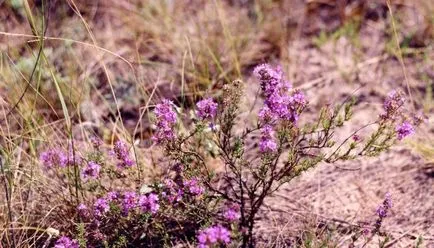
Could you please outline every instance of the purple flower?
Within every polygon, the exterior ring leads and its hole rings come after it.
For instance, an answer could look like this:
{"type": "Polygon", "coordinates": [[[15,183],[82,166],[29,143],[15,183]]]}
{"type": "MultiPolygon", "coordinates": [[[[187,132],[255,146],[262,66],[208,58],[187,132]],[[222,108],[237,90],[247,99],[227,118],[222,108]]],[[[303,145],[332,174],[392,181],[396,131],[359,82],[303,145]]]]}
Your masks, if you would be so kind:
{"type": "Polygon", "coordinates": [[[144,195],[140,196],[139,201],[139,205],[144,212],[150,212],[153,214],[155,214],[159,209],[160,208],[158,195],[154,194],[155,193],[150,193],[148,196],[144,195]]]}
{"type": "Polygon", "coordinates": [[[233,204],[228,206],[227,207],[224,213],[223,214],[224,219],[230,222],[232,222],[238,220],[240,217],[240,212],[239,214],[240,206],[237,204],[233,204]]]}
{"type": "Polygon", "coordinates": [[[182,189],[172,180],[171,179],[167,179],[164,181],[164,185],[165,191],[162,195],[171,203],[175,202],[179,202],[181,200],[184,193],[182,189]]]}
{"type": "Polygon", "coordinates": [[[261,152],[264,153],[276,152],[277,150],[277,144],[274,139],[273,137],[274,135],[274,131],[271,125],[265,125],[261,130],[261,139],[259,143],[259,147],[261,152]]]}
{"type": "Polygon", "coordinates": [[[87,166],[83,168],[81,174],[84,180],[88,180],[89,178],[96,179],[99,177],[100,170],[101,166],[97,163],[93,161],[89,161],[87,164],[87,166]]]}
{"type": "Polygon", "coordinates": [[[199,183],[196,177],[191,179],[184,182],[184,187],[186,187],[190,193],[191,194],[195,196],[201,195],[204,191],[204,189],[199,183]]]}
{"type": "Polygon", "coordinates": [[[372,231],[372,233],[377,233],[380,229],[384,218],[386,218],[390,209],[392,208],[392,202],[391,195],[390,193],[386,193],[385,198],[382,204],[377,208],[376,212],[378,216],[378,217],[374,226],[374,228],[372,231]]]}
{"type": "Polygon", "coordinates": [[[62,151],[58,149],[52,149],[45,151],[40,154],[40,159],[44,166],[48,169],[52,168],[53,167],[58,166],[63,168],[64,166],[65,168],[68,163],[68,158],[63,151],[62,151]]]}
{"type": "MultiPolygon", "coordinates": [[[[262,90],[265,97],[265,105],[258,115],[262,123],[271,123],[276,120],[288,121],[292,123],[296,123],[301,112],[307,104],[307,101],[304,95],[301,91],[295,90],[291,92],[291,86],[287,81],[283,80],[283,73],[281,69],[273,69],[268,65],[264,64],[256,67],[254,71],[255,76],[260,80],[262,90]]],[[[265,144],[270,142],[264,142],[265,144]]]]}
{"type": "Polygon", "coordinates": [[[208,98],[200,101],[196,103],[197,110],[197,114],[202,120],[214,118],[217,112],[217,109],[218,105],[212,98],[208,98]]]}
{"type": "Polygon", "coordinates": [[[119,194],[117,192],[113,191],[109,192],[108,192],[106,196],[106,199],[110,202],[114,201],[114,200],[118,199],[119,194]]]}
{"type": "Polygon", "coordinates": [[[134,162],[130,157],[129,153],[128,148],[125,142],[119,140],[115,143],[112,154],[113,153],[116,156],[119,161],[117,165],[118,168],[123,168],[130,167],[134,165],[134,162]]]}
{"type": "Polygon", "coordinates": [[[383,107],[385,113],[383,113],[380,117],[384,119],[389,119],[394,120],[399,113],[399,109],[403,106],[405,101],[404,94],[402,91],[398,90],[394,90],[389,93],[384,102],[383,107]]]}
{"type": "Polygon", "coordinates": [[[275,113],[267,106],[263,106],[258,115],[261,122],[265,124],[268,124],[273,122],[277,120],[275,113]]]}
{"type": "Polygon", "coordinates": [[[79,248],[79,246],[78,241],[74,239],[72,241],[69,237],[63,236],[56,241],[54,248],[79,248]]]}
{"type": "Polygon", "coordinates": [[[261,88],[263,92],[267,98],[272,94],[279,90],[282,85],[282,72],[280,69],[276,70],[272,69],[268,64],[263,64],[256,67],[255,68],[253,72],[256,77],[260,80],[261,84],[261,88]]]}
{"type": "Polygon", "coordinates": [[[264,153],[274,152],[277,151],[277,145],[275,141],[271,139],[265,138],[266,139],[261,139],[260,144],[259,142],[260,151],[264,153]]]}
{"type": "Polygon", "coordinates": [[[408,136],[413,134],[415,132],[414,128],[410,122],[406,121],[401,124],[397,126],[395,130],[398,136],[398,140],[401,140],[408,136]]]}
{"type": "Polygon", "coordinates": [[[177,116],[172,107],[173,106],[173,102],[169,100],[165,99],[159,104],[157,104],[154,110],[154,113],[156,117],[156,124],[157,128],[156,132],[152,138],[155,143],[159,144],[164,143],[175,139],[175,135],[173,129],[173,128],[176,123],[176,118],[177,116]]]}
{"type": "Polygon", "coordinates": [[[352,136],[352,140],[355,142],[360,142],[362,139],[359,135],[355,134],[352,136]]]}
{"type": "Polygon", "coordinates": [[[176,113],[172,110],[173,102],[167,99],[163,99],[161,103],[156,105],[154,112],[155,115],[158,120],[165,120],[163,121],[171,124],[175,124],[176,122],[176,117],[177,119],[176,113]]]}
{"type": "Polygon", "coordinates": [[[122,207],[125,214],[126,214],[130,211],[129,210],[134,208],[138,206],[137,205],[138,201],[137,196],[135,192],[125,192],[123,196],[122,207]]]}
{"type": "Polygon", "coordinates": [[[94,204],[94,213],[97,217],[101,217],[102,216],[110,210],[109,202],[104,198],[98,198],[94,204]]]}
{"type": "Polygon", "coordinates": [[[213,226],[205,229],[199,232],[197,236],[197,238],[199,245],[198,247],[203,248],[212,246],[216,244],[222,244],[222,245],[231,243],[230,242],[230,233],[227,228],[220,226],[222,225],[216,225],[218,226],[213,226]]]}

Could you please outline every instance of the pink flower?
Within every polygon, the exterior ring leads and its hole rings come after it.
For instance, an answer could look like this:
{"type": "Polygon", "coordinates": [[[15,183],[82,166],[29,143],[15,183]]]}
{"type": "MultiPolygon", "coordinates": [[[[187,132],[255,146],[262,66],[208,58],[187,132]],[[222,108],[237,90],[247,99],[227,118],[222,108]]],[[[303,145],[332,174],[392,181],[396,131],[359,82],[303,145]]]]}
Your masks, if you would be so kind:
{"type": "Polygon", "coordinates": [[[202,120],[214,118],[217,112],[217,109],[218,105],[212,98],[208,98],[200,101],[196,104],[197,110],[197,114],[202,120]]]}

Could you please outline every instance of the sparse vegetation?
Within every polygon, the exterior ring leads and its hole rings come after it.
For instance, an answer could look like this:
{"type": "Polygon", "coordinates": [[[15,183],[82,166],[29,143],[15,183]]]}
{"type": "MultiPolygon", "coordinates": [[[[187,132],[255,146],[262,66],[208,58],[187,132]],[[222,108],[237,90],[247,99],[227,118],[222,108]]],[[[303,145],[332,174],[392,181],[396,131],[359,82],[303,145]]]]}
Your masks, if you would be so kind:
{"type": "Polygon", "coordinates": [[[106,1],[0,0],[0,240],[0,247],[351,247],[430,247],[434,242],[431,226],[434,152],[432,121],[433,105],[433,36],[434,5],[428,0],[411,2],[377,1],[216,0],[212,1],[106,1]]]}

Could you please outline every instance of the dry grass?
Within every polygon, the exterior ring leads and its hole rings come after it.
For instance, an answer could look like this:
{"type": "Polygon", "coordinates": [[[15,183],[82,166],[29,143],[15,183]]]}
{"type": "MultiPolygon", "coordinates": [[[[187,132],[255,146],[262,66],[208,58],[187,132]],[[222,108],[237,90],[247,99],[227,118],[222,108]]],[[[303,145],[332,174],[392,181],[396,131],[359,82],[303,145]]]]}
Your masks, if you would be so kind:
{"type": "MultiPolygon", "coordinates": [[[[2,164],[2,185],[0,223],[1,244],[12,244],[9,233],[16,232],[16,243],[23,246],[35,245],[38,239],[47,239],[47,228],[60,225],[56,220],[70,219],[70,213],[58,211],[65,202],[73,204],[64,182],[54,181],[40,167],[37,158],[41,148],[58,146],[67,147],[67,140],[73,140],[78,147],[86,147],[90,136],[96,134],[103,137],[107,147],[120,136],[135,145],[137,158],[140,162],[139,172],[150,177],[159,173],[155,168],[149,168],[151,148],[148,140],[151,130],[147,115],[148,109],[159,99],[165,97],[174,99],[180,105],[188,108],[195,99],[204,95],[218,94],[223,83],[237,78],[248,79],[252,66],[267,61],[280,62],[294,84],[307,92],[313,108],[341,99],[360,87],[358,108],[360,121],[380,107],[369,103],[379,102],[389,90],[399,87],[411,92],[416,109],[423,109],[429,118],[433,113],[434,54],[433,49],[434,6],[431,1],[393,1],[391,6],[394,16],[392,21],[385,1],[274,1],[270,0],[252,1],[230,0],[196,1],[80,1],[76,0],[46,1],[44,12],[40,1],[0,1],[0,152],[2,164]]],[[[432,117],[419,133],[419,137],[388,156],[365,164],[344,164],[345,168],[362,168],[361,172],[335,170],[322,166],[270,200],[271,209],[284,211],[283,219],[268,217],[275,213],[265,211],[259,232],[278,231],[277,246],[285,246],[286,240],[298,236],[319,222],[337,218],[353,224],[357,221],[371,216],[373,208],[388,187],[398,196],[395,212],[386,228],[395,233],[394,238],[406,234],[395,246],[402,247],[412,244],[414,236],[422,235],[428,248],[434,241],[433,224],[434,208],[428,194],[434,178],[420,164],[432,164],[433,146],[426,142],[433,139],[432,117]],[[406,150],[412,145],[428,158],[426,163],[406,150]]],[[[309,247],[320,247],[319,242],[309,247]]],[[[250,89],[252,99],[255,91],[250,89]]]]}

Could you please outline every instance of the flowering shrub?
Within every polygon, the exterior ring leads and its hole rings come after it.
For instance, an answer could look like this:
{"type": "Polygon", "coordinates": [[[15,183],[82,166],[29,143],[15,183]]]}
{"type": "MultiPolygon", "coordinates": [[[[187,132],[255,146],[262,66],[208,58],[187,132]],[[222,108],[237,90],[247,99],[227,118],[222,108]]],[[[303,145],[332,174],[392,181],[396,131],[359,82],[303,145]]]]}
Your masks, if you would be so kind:
{"type": "MultiPolygon", "coordinates": [[[[116,159],[116,167],[110,167],[97,139],[92,140],[94,151],[85,158],[72,158],[59,150],[50,150],[41,154],[41,160],[47,169],[63,169],[70,164],[81,168],[80,182],[84,184],[80,190],[87,189],[95,198],[90,197],[91,201],[78,202],[75,209],[79,220],[83,227],[78,235],[81,246],[97,246],[111,244],[134,246],[153,246],[172,245],[178,242],[194,242],[200,247],[220,247],[231,243],[245,247],[253,247],[255,243],[254,232],[256,217],[265,200],[282,186],[321,162],[331,163],[340,160],[347,160],[362,156],[372,156],[386,150],[397,140],[401,140],[414,132],[414,127],[420,123],[420,118],[409,117],[404,110],[404,95],[400,90],[390,93],[384,103],[383,112],[376,119],[352,133],[344,141],[337,142],[339,128],[351,118],[355,99],[349,99],[335,107],[327,106],[321,109],[317,118],[303,118],[303,112],[308,106],[308,101],[302,92],[293,88],[285,79],[280,68],[275,69],[268,65],[260,65],[254,69],[254,74],[259,82],[264,99],[262,108],[257,113],[258,118],[253,125],[239,125],[240,104],[243,99],[243,82],[235,81],[224,86],[222,97],[218,99],[206,98],[196,104],[196,117],[188,128],[178,129],[183,117],[182,113],[178,116],[173,102],[166,99],[154,107],[155,124],[156,128],[152,140],[161,147],[168,162],[158,165],[169,172],[164,177],[136,190],[125,189],[114,191],[104,185],[103,177],[111,178],[125,171],[132,170],[136,163],[131,157],[129,145],[121,141],[116,142],[110,154],[116,159]],[[208,157],[216,157],[223,163],[223,169],[213,169],[209,164],[208,157]],[[361,137],[360,130],[375,124],[376,128],[369,137],[361,137]],[[250,140],[255,140],[253,146],[250,140]]],[[[380,219],[373,230],[377,230],[391,205],[385,201],[378,211],[380,219]]],[[[57,241],[60,246],[68,240],[63,237],[57,241]]]]}

